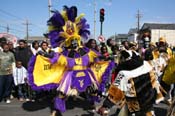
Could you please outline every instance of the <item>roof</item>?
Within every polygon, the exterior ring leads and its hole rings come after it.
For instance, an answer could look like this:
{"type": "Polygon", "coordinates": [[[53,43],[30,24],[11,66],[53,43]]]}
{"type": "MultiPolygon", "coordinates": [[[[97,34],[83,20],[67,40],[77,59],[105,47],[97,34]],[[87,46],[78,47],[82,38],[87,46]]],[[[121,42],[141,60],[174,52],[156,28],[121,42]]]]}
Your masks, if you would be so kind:
{"type": "Polygon", "coordinates": [[[118,35],[114,35],[108,38],[109,39],[127,39],[128,38],[128,34],[116,34],[118,35]]]}
{"type": "Polygon", "coordinates": [[[128,33],[128,34],[132,34],[137,33],[138,29],[136,28],[131,28],[128,33]]]}
{"type": "MultiPolygon", "coordinates": [[[[34,41],[36,41],[40,42],[46,40],[46,38],[42,36],[29,36],[28,38],[28,42],[31,43],[34,41]]],[[[26,37],[23,39],[27,40],[26,37]]]]}
{"type": "MultiPolygon", "coordinates": [[[[46,38],[42,36],[30,36],[29,35],[28,40],[45,40],[46,38]]],[[[26,39],[26,38],[25,37],[25,39],[26,39]]]]}
{"type": "Polygon", "coordinates": [[[171,30],[175,30],[175,24],[167,24],[153,23],[144,23],[141,29],[141,30],[148,29],[160,29],[171,30]]]}
{"type": "Polygon", "coordinates": [[[118,33],[117,38],[128,38],[128,34],[119,34],[118,33]]]}

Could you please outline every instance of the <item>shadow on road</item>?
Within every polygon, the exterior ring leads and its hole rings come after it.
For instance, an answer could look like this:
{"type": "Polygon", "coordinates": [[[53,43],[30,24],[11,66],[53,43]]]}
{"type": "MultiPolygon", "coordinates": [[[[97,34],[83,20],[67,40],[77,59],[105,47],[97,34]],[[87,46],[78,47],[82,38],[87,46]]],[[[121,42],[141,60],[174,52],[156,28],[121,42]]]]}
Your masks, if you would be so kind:
{"type": "Polygon", "coordinates": [[[71,97],[69,97],[69,98],[66,102],[66,108],[68,109],[81,108],[84,110],[88,110],[92,109],[92,106],[89,101],[85,100],[81,98],[77,98],[75,99],[71,97]]]}
{"type": "Polygon", "coordinates": [[[29,101],[22,104],[22,108],[27,111],[35,111],[47,108],[48,107],[52,110],[53,109],[53,105],[52,101],[48,99],[44,99],[44,100],[32,102],[33,101],[29,101]]]}
{"type": "MultiPolygon", "coordinates": [[[[71,110],[75,108],[79,108],[87,112],[83,114],[80,115],[83,116],[92,116],[96,115],[90,110],[92,110],[92,106],[89,102],[89,101],[86,100],[81,98],[77,98],[75,99],[71,97],[69,97],[66,101],[66,108],[67,110],[71,110]]],[[[52,112],[54,108],[53,107],[53,101],[50,99],[45,99],[45,100],[33,102],[26,102],[22,104],[22,108],[25,110],[30,111],[35,111],[47,108],[49,107],[50,108],[50,112],[52,112]]],[[[156,116],[166,116],[167,112],[167,108],[155,107],[154,108],[156,116]]],[[[62,115],[59,111],[58,113],[57,111],[56,116],[62,116],[62,115]]],[[[110,116],[115,116],[117,114],[115,111],[115,113],[110,116]]],[[[79,115],[78,115],[76,116],[81,116],[79,115]]]]}
{"type": "MultiPolygon", "coordinates": [[[[81,108],[79,109],[86,110],[87,112],[87,114],[83,114],[80,116],[93,116],[94,114],[93,112],[87,111],[93,108],[91,107],[92,105],[86,100],[80,98],[76,98],[76,101],[74,98],[70,97],[66,100],[66,109],[69,110],[76,108],[81,108]]],[[[33,102],[29,101],[22,104],[22,108],[27,111],[32,112],[39,110],[45,109],[46,108],[50,108],[50,112],[52,112],[54,108],[53,107],[53,101],[50,99],[43,99],[45,100],[37,101],[33,102]]],[[[57,112],[56,115],[58,116],[62,116],[60,112],[57,112]]]]}
{"type": "Polygon", "coordinates": [[[29,111],[34,111],[43,109],[49,106],[49,103],[47,101],[37,102],[39,101],[33,102],[29,101],[24,103],[23,102],[22,107],[23,109],[29,111]]]}

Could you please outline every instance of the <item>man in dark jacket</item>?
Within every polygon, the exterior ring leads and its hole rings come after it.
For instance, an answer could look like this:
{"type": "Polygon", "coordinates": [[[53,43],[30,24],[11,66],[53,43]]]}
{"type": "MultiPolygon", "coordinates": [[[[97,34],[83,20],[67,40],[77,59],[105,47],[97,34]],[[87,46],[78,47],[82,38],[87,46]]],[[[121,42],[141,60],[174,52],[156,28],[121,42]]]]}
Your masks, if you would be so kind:
{"type": "Polygon", "coordinates": [[[23,66],[27,69],[28,65],[28,63],[32,55],[32,53],[30,49],[30,47],[29,49],[27,45],[26,47],[26,41],[24,40],[20,40],[19,42],[19,46],[16,48],[15,53],[15,58],[17,61],[21,61],[23,66]]]}

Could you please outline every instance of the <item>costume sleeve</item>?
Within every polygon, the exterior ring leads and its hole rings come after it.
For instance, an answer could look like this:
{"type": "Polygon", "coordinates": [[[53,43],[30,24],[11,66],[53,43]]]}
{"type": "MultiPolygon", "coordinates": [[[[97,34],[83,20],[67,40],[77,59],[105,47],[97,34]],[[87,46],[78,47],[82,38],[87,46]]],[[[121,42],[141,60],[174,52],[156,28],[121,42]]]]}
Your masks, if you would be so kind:
{"type": "Polygon", "coordinates": [[[97,58],[101,55],[97,52],[92,50],[90,50],[88,54],[90,62],[91,63],[95,62],[96,60],[97,62],[97,58]]]}
{"type": "Polygon", "coordinates": [[[36,90],[39,89],[48,90],[54,88],[56,88],[58,85],[61,79],[63,74],[64,74],[65,68],[65,66],[61,65],[60,64],[64,62],[60,62],[62,61],[58,59],[57,62],[61,63],[59,64],[58,63],[51,63],[51,59],[44,57],[40,55],[35,56],[37,57],[32,57],[29,64],[29,71],[28,69],[29,77],[29,82],[32,88],[36,90]]]}
{"type": "Polygon", "coordinates": [[[67,64],[67,60],[65,56],[64,55],[60,55],[57,62],[59,64],[57,65],[63,66],[67,66],[68,62],[67,64]]]}

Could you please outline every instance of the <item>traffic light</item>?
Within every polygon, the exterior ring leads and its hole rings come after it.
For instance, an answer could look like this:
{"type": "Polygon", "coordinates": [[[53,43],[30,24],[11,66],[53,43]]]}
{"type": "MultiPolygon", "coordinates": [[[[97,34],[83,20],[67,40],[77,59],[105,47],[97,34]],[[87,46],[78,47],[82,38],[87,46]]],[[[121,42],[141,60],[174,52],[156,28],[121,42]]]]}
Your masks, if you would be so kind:
{"type": "Polygon", "coordinates": [[[100,11],[100,22],[103,22],[104,20],[105,11],[104,8],[101,8],[100,11]]]}

